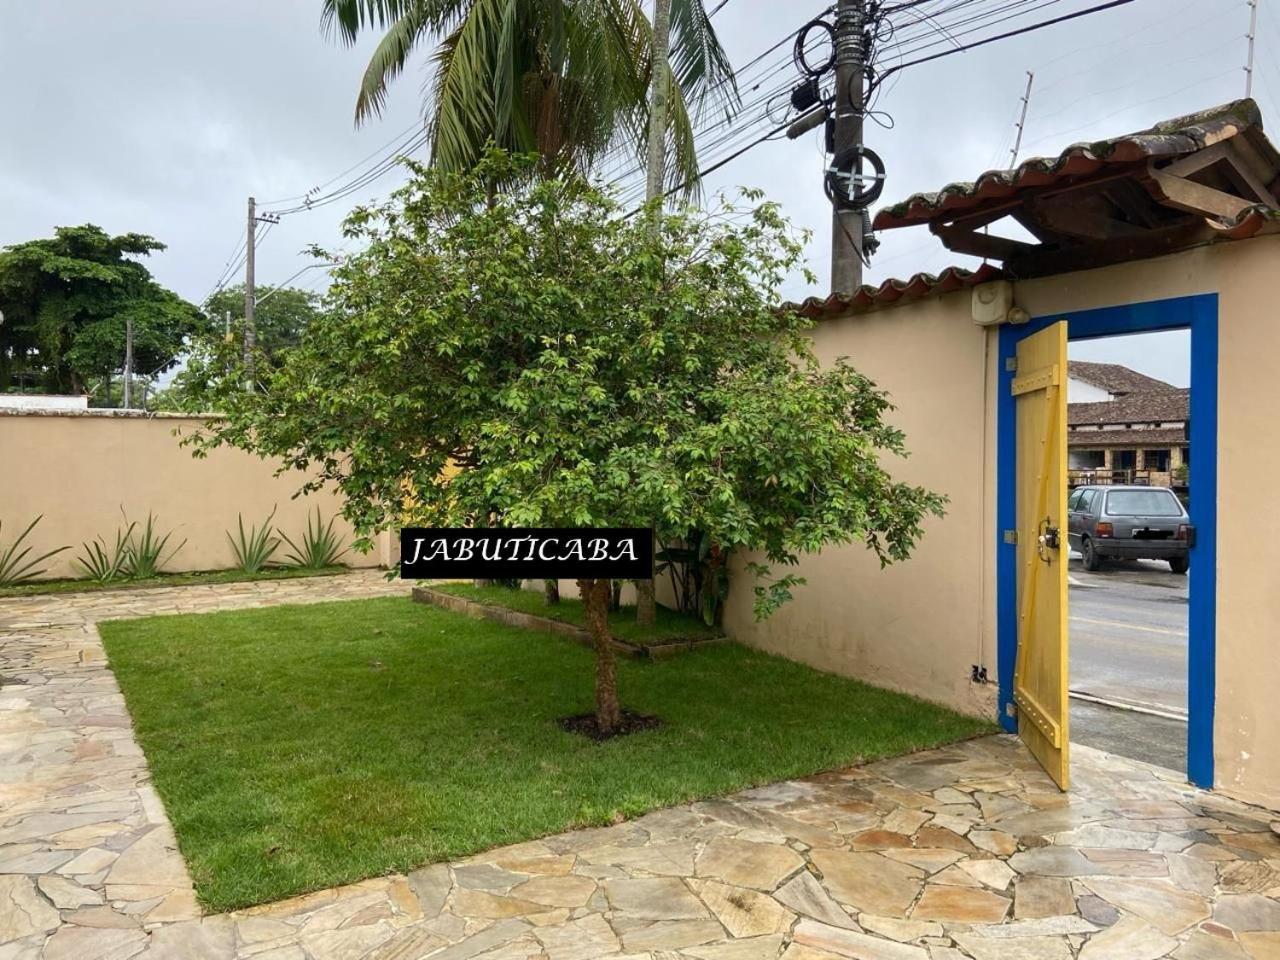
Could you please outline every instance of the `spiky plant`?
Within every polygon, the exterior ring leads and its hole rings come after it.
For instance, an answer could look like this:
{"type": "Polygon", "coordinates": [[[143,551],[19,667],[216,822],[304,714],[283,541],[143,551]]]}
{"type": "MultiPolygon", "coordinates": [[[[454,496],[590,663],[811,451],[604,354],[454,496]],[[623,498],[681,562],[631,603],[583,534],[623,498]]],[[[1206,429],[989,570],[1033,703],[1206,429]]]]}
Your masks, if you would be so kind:
{"type": "Polygon", "coordinates": [[[247,573],[258,573],[268,565],[281,541],[275,534],[272,522],[276,510],[274,507],[261,526],[253,526],[246,531],[242,515],[238,514],[238,533],[234,538],[229,530],[227,536],[235,556],[238,568],[247,573]]]}
{"type": "Polygon", "coordinates": [[[126,567],[127,575],[132,579],[151,579],[159,574],[162,566],[171,559],[186,543],[186,538],[165,556],[165,549],[174,531],[159,534],[155,517],[150,511],[138,537],[130,537],[126,567]]]}
{"type": "Polygon", "coordinates": [[[108,546],[107,542],[100,536],[82,543],[80,556],[76,559],[76,563],[88,578],[100,584],[106,584],[129,576],[130,547],[136,522],[131,522],[122,528],[117,528],[114,546],[108,546]]]}
{"type": "Polygon", "coordinates": [[[291,550],[286,555],[287,562],[293,566],[306,569],[322,569],[336,565],[347,549],[341,545],[341,539],[333,529],[335,518],[331,517],[327,524],[322,523],[319,507],[317,506],[314,515],[314,522],[309,515],[306,529],[297,543],[281,530],[279,535],[291,550]]]}
{"type": "MultiPolygon", "coordinates": [[[[30,581],[47,571],[43,568],[38,568],[39,564],[60,553],[69,549],[69,546],[62,546],[33,557],[29,557],[34,547],[24,544],[31,532],[42,519],[43,515],[39,515],[6,547],[0,547],[0,587],[6,587],[30,581]]],[[[3,521],[0,521],[0,533],[3,533],[3,521]]]]}

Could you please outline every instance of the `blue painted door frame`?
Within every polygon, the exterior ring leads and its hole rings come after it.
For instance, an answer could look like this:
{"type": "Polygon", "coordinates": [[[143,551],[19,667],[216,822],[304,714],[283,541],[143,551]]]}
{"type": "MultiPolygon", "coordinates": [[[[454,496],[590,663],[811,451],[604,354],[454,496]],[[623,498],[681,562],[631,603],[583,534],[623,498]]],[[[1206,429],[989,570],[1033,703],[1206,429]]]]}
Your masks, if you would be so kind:
{"type": "Polygon", "coordinates": [[[1016,528],[1014,399],[1010,390],[1014,373],[1006,369],[1006,359],[1014,357],[1018,341],[1055,321],[1067,319],[1069,340],[1189,328],[1191,336],[1190,445],[1194,451],[1194,484],[1189,510],[1198,537],[1191,553],[1188,631],[1188,779],[1199,787],[1213,787],[1213,734],[1215,681],[1217,458],[1218,294],[1192,296],[1037,317],[1025,325],[1001,327],[999,336],[996,563],[997,585],[997,635],[1000,721],[1005,730],[1016,733],[1016,720],[1009,714],[1017,645],[1016,546],[1003,542],[1002,531],[1016,528]]]}

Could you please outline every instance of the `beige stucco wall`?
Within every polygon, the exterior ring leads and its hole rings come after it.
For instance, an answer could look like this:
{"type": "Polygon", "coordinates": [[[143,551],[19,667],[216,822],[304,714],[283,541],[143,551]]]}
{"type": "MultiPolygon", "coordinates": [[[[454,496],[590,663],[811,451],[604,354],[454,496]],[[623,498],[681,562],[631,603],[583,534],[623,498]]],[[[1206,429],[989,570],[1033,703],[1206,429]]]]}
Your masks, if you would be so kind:
{"type": "Polygon", "coordinates": [[[843,355],[890,394],[898,408],[889,418],[906,433],[909,458],[887,463],[896,478],[925,486],[950,498],[946,518],[927,520],[925,537],[910,562],[881,569],[875,555],[860,544],[825,550],[821,555],[804,559],[796,572],[808,580],[794,592],[795,599],[763,623],[754,620],[752,582],[739,561],[725,612],[725,630],[745,642],[881,686],[907,691],[970,713],[995,716],[995,685],[973,685],[970,666],[981,663],[996,678],[989,535],[993,500],[985,474],[993,437],[985,413],[995,361],[994,334],[971,323],[968,296],[949,296],[824,322],[814,332],[815,351],[825,363],[843,355]]]}
{"type": "MultiPolygon", "coordinates": [[[[815,348],[824,360],[843,355],[890,392],[898,408],[890,419],[905,430],[912,458],[889,466],[900,478],[928,486],[952,498],[946,518],[930,521],[924,541],[910,562],[882,570],[860,546],[833,549],[801,562],[799,572],[809,580],[792,603],[762,624],[752,619],[750,577],[738,573],[726,613],[726,629],[738,639],[826,669],[906,691],[967,711],[994,716],[994,687],[970,683],[970,664],[981,663],[996,677],[994,622],[995,503],[995,331],[985,331],[970,320],[970,292],[962,292],[826,321],[814,331],[815,348]]],[[[1275,384],[1280,364],[1280,320],[1271,288],[1280,259],[1280,235],[1269,235],[1146,261],[1014,284],[1016,301],[1035,316],[1211,292],[1219,293],[1218,488],[1215,775],[1219,790],[1280,810],[1280,656],[1280,591],[1276,591],[1273,555],[1280,540],[1280,509],[1275,506],[1273,478],[1280,475],[1280,444],[1270,442],[1280,421],[1280,395],[1275,384]]]]}
{"type": "MultiPolygon", "coordinates": [[[[37,553],[69,543],[74,548],[50,560],[49,577],[80,576],[72,562],[82,543],[100,535],[113,546],[123,507],[130,519],[144,522],[149,511],[157,515],[160,530],[175,530],[171,544],[188,541],[165,568],[174,571],[223,569],[236,565],[225,531],[235,528],[239,512],[247,525],[259,524],[275,506],[274,525],[297,540],[317,505],[325,522],[340,511],[339,499],[327,492],[291,499],[300,486],[300,475],[273,477],[275,464],[238,450],[218,449],[204,459],[194,459],[190,448],[181,448],[175,430],[188,434],[201,422],[190,417],[72,415],[0,415],[0,512],[5,540],[39,514],[44,517],[31,536],[37,553]]],[[[380,551],[365,554],[347,552],[342,561],[355,566],[377,566],[380,551]]],[[[340,519],[335,525],[348,544],[353,537],[350,526],[340,519]]]]}

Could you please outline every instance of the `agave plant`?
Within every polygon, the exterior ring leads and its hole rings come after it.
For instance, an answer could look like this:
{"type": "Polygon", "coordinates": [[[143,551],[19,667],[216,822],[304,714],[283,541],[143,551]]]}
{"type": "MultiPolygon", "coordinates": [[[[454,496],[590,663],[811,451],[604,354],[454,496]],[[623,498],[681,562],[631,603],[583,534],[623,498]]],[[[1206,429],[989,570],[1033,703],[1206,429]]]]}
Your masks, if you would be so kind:
{"type": "Polygon", "coordinates": [[[318,505],[314,515],[314,522],[308,517],[306,530],[297,543],[281,530],[280,536],[290,549],[286,556],[287,562],[293,566],[306,569],[321,569],[336,565],[340,557],[347,551],[341,544],[341,539],[333,529],[335,518],[331,518],[327,524],[322,524],[318,505]]]}
{"type": "Polygon", "coordinates": [[[88,578],[101,585],[129,577],[131,545],[137,522],[129,522],[126,527],[117,528],[114,546],[108,547],[107,543],[101,536],[82,543],[81,555],[76,559],[76,563],[83,571],[88,578]]]}
{"type": "Polygon", "coordinates": [[[276,510],[274,507],[261,526],[254,526],[246,531],[242,515],[238,514],[238,536],[233,537],[231,531],[226,533],[236,558],[238,568],[249,574],[257,573],[267,566],[281,542],[275,533],[272,522],[276,510]]]}
{"type": "MultiPolygon", "coordinates": [[[[25,528],[9,546],[0,548],[0,587],[6,587],[29,581],[46,572],[44,568],[37,568],[40,563],[70,548],[69,546],[62,546],[37,556],[27,559],[33,548],[31,545],[24,546],[27,537],[41,520],[43,515],[39,515],[25,528]]],[[[3,522],[0,520],[0,534],[3,530],[3,522]]]]}
{"type": "Polygon", "coordinates": [[[164,563],[168,562],[186,543],[185,539],[165,556],[164,551],[174,531],[161,535],[156,525],[156,518],[149,512],[140,534],[137,538],[130,538],[127,550],[126,573],[131,579],[148,579],[157,576],[164,563]]]}

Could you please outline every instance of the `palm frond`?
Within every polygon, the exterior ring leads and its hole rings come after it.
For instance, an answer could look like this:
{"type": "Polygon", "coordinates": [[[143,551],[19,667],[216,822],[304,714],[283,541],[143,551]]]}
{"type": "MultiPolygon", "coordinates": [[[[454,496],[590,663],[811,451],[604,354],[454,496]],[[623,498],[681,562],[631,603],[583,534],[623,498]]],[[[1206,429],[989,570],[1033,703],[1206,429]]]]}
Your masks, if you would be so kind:
{"type": "Polygon", "coordinates": [[[321,27],[324,34],[330,37],[335,36],[348,46],[357,42],[361,29],[376,28],[384,29],[408,16],[414,9],[424,5],[418,0],[322,0],[321,27]]]}
{"type": "Polygon", "coordinates": [[[733,67],[714,29],[703,0],[672,0],[670,62],[678,86],[683,93],[687,103],[694,106],[694,119],[700,119],[706,109],[723,107],[726,117],[732,116],[740,106],[740,98],[733,67]]]}
{"type": "Polygon", "coordinates": [[[689,114],[684,94],[674,77],[669,73],[669,87],[667,95],[668,112],[664,158],[663,182],[668,189],[679,186],[678,196],[686,200],[701,196],[702,184],[699,178],[700,163],[695,142],[694,127],[689,114]]]}
{"type": "MultiPolygon", "coordinates": [[[[450,171],[472,168],[490,143],[513,152],[539,152],[544,173],[553,174],[573,167],[585,174],[610,148],[623,143],[642,161],[648,125],[652,27],[641,0],[322,0],[322,25],[327,33],[350,45],[367,29],[384,31],[364,73],[356,105],[358,124],[382,111],[390,83],[403,72],[416,45],[433,38],[432,75],[424,98],[433,165],[450,171]]],[[[692,127],[705,110],[717,107],[730,116],[741,105],[732,68],[701,0],[673,0],[668,182],[694,180],[698,167],[692,127]]]]}
{"type": "Polygon", "coordinates": [[[375,49],[363,74],[356,101],[355,120],[357,125],[380,113],[385,103],[389,84],[402,72],[416,42],[428,27],[418,10],[412,10],[391,25],[375,49]]]}
{"type": "Polygon", "coordinates": [[[462,22],[445,38],[435,56],[436,72],[434,99],[428,122],[432,145],[432,163],[450,171],[468,169],[478,160],[487,141],[508,149],[519,149],[520,144],[510,143],[509,132],[497,128],[495,121],[498,113],[495,97],[496,44],[504,17],[504,7],[519,0],[474,0],[462,22]]]}

